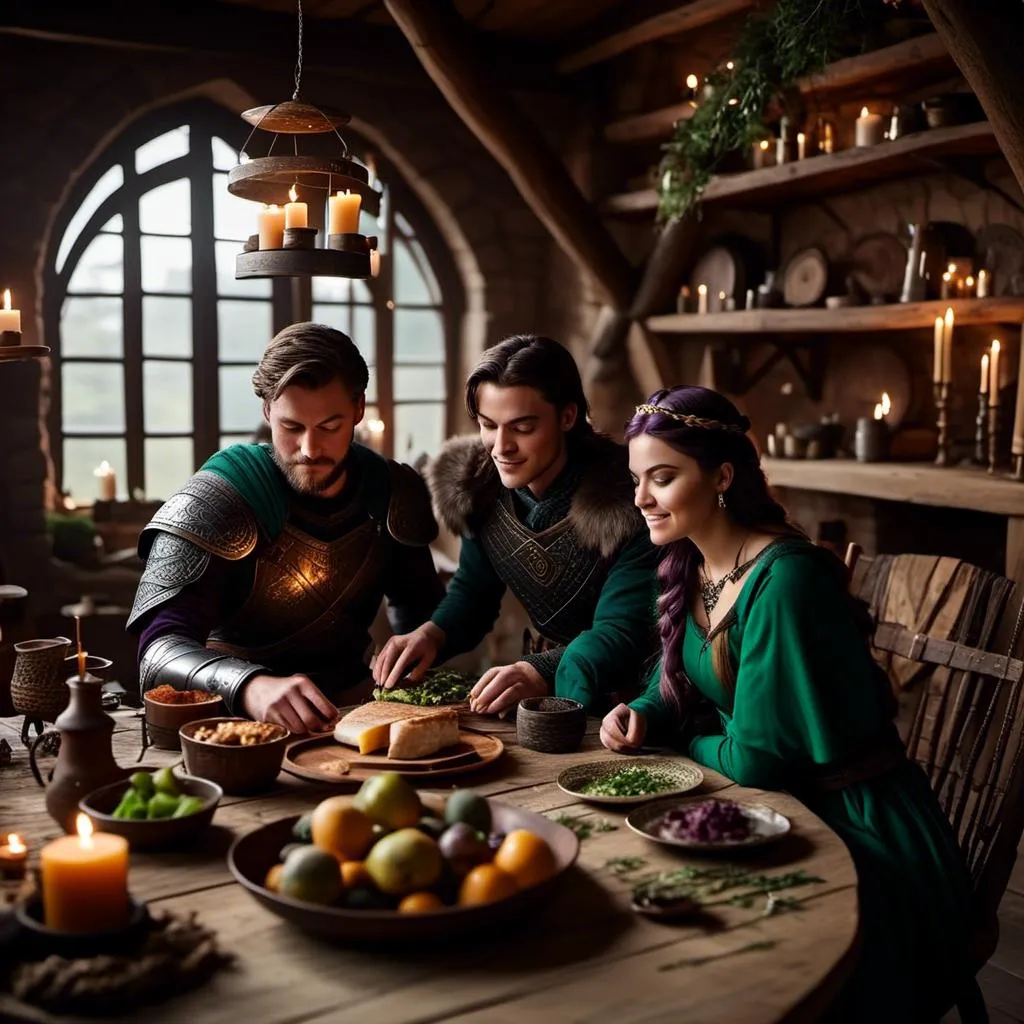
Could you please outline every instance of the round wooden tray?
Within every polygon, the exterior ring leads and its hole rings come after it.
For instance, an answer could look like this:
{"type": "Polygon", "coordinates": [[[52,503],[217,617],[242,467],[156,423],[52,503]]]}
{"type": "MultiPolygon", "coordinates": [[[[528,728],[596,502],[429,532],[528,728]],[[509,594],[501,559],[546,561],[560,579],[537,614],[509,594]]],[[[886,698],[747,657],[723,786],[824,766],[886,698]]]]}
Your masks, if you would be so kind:
{"type": "Polygon", "coordinates": [[[281,848],[292,841],[292,828],[299,816],[293,816],[268,824],[237,839],[228,852],[228,865],[236,880],[268,910],[309,933],[332,940],[357,943],[408,942],[457,938],[473,933],[498,934],[498,926],[548,905],[561,876],[577,860],[580,842],[574,832],[542,815],[490,800],[493,830],[502,834],[521,827],[547,840],[557,861],[556,873],[541,884],[519,891],[505,900],[475,906],[449,907],[423,914],[401,914],[393,910],[356,910],[315,904],[276,894],[262,886],[268,870],[278,861],[281,848]]]}
{"type": "Polygon", "coordinates": [[[282,768],[289,773],[311,781],[332,783],[364,780],[383,771],[395,772],[412,780],[460,775],[479,771],[496,761],[504,752],[504,744],[497,736],[460,728],[460,744],[431,757],[414,760],[394,760],[381,753],[362,755],[353,749],[340,744],[329,734],[304,738],[291,743],[286,749],[282,768]]]}
{"type": "Polygon", "coordinates": [[[236,279],[300,276],[339,276],[353,278],[367,278],[371,277],[369,252],[355,252],[330,249],[274,249],[239,253],[236,258],[236,279]]]}
{"type": "Polygon", "coordinates": [[[50,354],[50,347],[38,345],[19,345],[17,346],[0,346],[0,361],[13,361],[26,360],[45,356],[50,354]]]}

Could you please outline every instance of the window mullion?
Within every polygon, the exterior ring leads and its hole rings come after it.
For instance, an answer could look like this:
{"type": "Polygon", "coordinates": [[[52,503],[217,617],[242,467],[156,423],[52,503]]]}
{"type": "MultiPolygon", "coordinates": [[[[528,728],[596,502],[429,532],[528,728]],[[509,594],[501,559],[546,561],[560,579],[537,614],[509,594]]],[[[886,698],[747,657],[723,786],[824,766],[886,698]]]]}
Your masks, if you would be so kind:
{"type": "Polygon", "coordinates": [[[125,160],[122,212],[124,233],[123,240],[124,300],[123,306],[126,455],[127,489],[129,498],[139,489],[145,489],[142,337],[143,331],[142,298],[141,243],[139,213],[140,187],[133,160],[125,160]]]}
{"type": "Polygon", "coordinates": [[[376,308],[376,360],[378,413],[380,418],[386,425],[384,436],[384,454],[394,458],[395,450],[394,352],[394,301],[393,248],[390,243],[395,231],[393,204],[389,201],[386,205],[385,237],[388,241],[389,258],[381,261],[380,273],[372,293],[376,308]]]}

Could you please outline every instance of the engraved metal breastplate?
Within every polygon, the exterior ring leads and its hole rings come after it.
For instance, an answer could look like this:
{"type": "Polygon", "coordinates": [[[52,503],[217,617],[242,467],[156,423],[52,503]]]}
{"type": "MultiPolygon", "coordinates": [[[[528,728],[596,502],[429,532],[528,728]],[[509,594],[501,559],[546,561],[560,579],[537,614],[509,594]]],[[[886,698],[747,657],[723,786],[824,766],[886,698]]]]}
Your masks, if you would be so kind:
{"type": "Polygon", "coordinates": [[[495,570],[524,606],[537,630],[545,637],[558,643],[568,643],[591,624],[598,597],[607,573],[608,563],[597,551],[581,547],[568,517],[540,533],[533,533],[516,517],[510,492],[504,491],[496,501],[492,512],[479,532],[479,538],[495,570]]]}
{"type": "Polygon", "coordinates": [[[384,542],[375,523],[367,519],[333,542],[319,541],[291,520],[275,542],[258,554],[253,586],[245,602],[231,620],[213,634],[209,645],[259,663],[270,663],[292,654],[296,659],[290,671],[300,671],[303,664],[318,663],[336,653],[339,657],[351,659],[354,653],[362,654],[369,641],[364,613],[353,617],[354,606],[376,608],[383,596],[384,542]]]}

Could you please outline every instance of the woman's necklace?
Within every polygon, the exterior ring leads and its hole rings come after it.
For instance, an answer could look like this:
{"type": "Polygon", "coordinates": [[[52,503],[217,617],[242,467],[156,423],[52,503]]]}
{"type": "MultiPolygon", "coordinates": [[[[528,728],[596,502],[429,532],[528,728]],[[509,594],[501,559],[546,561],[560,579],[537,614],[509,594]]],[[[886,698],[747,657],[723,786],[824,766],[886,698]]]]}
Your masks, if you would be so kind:
{"type": "Polygon", "coordinates": [[[733,568],[715,583],[707,574],[703,562],[700,568],[701,580],[701,596],[705,612],[709,620],[712,612],[719,600],[724,587],[729,583],[741,578],[757,559],[757,554],[740,565],[739,559],[747,542],[746,539],[738,550],[733,568]]]}

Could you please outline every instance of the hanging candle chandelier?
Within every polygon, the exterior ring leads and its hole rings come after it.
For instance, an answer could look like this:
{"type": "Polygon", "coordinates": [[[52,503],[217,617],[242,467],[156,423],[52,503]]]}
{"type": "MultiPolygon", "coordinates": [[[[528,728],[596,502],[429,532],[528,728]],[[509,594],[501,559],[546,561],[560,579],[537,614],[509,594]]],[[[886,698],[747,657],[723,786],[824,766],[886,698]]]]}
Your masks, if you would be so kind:
{"type": "Polygon", "coordinates": [[[381,194],[372,186],[368,169],[353,159],[338,129],[350,120],[348,114],[325,110],[301,100],[303,12],[298,0],[298,46],[293,95],[289,101],[249,109],[240,116],[253,127],[240,153],[240,164],[229,172],[227,190],[232,194],[261,204],[258,233],[251,236],[236,259],[236,278],[335,276],[353,278],[375,277],[380,264],[377,238],[359,233],[360,210],[378,215],[381,194]],[[301,152],[300,140],[331,134],[336,138],[340,150],[333,157],[301,152]],[[258,130],[273,135],[265,156],[249,157],[246,150],[258,130]],[[308,225],[309,202],[327,207],[323,232],[308,225]],[[290,152],[273,153],[282,136],[291,139],[290,152]]]}

